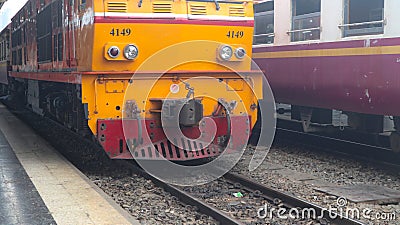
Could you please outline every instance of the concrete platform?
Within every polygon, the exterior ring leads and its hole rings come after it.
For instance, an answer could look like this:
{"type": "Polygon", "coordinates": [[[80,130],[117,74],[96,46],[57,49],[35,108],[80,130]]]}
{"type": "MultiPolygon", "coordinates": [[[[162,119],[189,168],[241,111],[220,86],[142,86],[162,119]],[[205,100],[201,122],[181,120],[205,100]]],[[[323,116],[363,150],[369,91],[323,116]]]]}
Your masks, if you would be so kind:
{"type": "Polygon", "coordinates": [[[0,130],[0,224],[56,224],[51,214],[31,181],[5,138],[3,133],[0,130]]]}
{"type": "Polygon", "coordinates": [[[90,181],[68,161],[11,113],[7,110],[5,106],[0,104],[0,224],[60,224],[82,225],[97,224],[140,224],[135,220],[100,189],[90,181]]]}

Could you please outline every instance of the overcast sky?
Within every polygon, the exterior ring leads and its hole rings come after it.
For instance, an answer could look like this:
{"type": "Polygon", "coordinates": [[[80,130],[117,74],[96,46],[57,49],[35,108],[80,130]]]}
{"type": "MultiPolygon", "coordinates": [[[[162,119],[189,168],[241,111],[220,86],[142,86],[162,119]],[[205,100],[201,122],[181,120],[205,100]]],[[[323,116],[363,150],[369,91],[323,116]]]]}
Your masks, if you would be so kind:
{"type": "Polygon", "coordinates": [[[27,1],[28,0],[8,0],[3,6],[0,11],[0,30],[2,30],[5,26],[11,22],[11,18],[22,8],[27,1]]]}

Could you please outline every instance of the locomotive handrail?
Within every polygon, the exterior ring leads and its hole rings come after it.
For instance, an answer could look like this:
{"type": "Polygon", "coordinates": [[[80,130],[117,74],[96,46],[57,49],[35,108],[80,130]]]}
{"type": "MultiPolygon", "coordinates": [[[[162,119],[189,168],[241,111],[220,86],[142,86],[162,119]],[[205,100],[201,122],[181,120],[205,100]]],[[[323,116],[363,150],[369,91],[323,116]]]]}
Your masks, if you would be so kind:
{"type": "Polygon", "coordinates": [[[345,24],[338,25],[339,28],[349,27],[356,26],[365,25],[378,24],[383,23],[381,24],[386,25],[386,18],[385,20],[373,21],[363,22],[359,23],[345,24]]]}
{"type": "Polygon", "coordinates": [[[305,29],[293,30],[287,31],[287,34],[295,33],[300,32],[306,31],[321,30],[321,27],[316,27],[314,28],[309,28],[305,29]]]}
{"type": "Polygon", "coordinates": [[[265,37],[263,36],[271,37],[275,37],[275,34],[273,33],[269,33],[265,34],[256,34],[252,36],[257,37],[265,37]]]}

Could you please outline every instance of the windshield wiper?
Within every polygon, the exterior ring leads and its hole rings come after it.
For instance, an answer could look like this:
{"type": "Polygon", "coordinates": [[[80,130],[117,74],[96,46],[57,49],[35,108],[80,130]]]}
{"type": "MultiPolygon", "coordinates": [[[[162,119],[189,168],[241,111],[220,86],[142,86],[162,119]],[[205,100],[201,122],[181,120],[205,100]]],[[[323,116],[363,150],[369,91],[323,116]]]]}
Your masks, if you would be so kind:
{"type": "Polygon", "coordinates": [[[216,10],[219,11],[220,10],[220,6],[218,2],[218,0],[214,0],[215,6],[216,6],[216,10]]]}

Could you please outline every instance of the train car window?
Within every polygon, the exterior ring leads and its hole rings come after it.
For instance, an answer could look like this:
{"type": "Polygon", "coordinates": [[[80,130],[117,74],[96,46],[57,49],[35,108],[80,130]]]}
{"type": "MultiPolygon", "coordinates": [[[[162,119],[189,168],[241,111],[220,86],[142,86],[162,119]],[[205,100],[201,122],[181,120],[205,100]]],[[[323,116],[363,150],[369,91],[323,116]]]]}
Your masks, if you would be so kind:
{"type": "Polygon", "coordinates": [[[270,1],[261,3],[257,4],[254,4],[254,13],[260,13],[264,12],[273,11],[274,9],[274,1],[270,1]]]}
{"type": "Polygon", "coordinates": [[[86,0],[79,0],[80,2],[79,10],[80,8],[80,10],[84,10],[86,6],[86,0]]]}
{"type": "Polygon", "coordinates": [[[28,13],[28,17],[29,19],[32,14],[32,4],[33,3],[29,2],[27,7],[28,7],[27,11],[28,13]]]}
{"type": "Polygon", "coordinates": [[[12,37],[12,47],[16,47],[21,45],[22,43],[22,41],[21,28],[19,28],[13,32],[12,37]]]}
{"type": "Polygon", "coordinates": [[[12,51],[12,65],[16,65],[16,51],[12,51]]]}
{"type": "Polygon", "coordinates": [[[291,41],[294,42],[298,41],[315,40],[320,40],[320,20],[321,4],[321,0],[292,0],[293,11],[292,14],[292,30],[288,32],[291,36],[291,41]]]}
{"type": "Polygon", "coordinates": [[[53,24],[53,28],[61,27],[62,25],[62,11],[63,5],[62,1],[56,1],[58,2],[54,2],[51,4],[52,10],[53,24]]]}
{"type": "Polygon", "coordinates": [[[23,34],[23,43],[25,46],[26,42],[26,26],[25,24],[22,28],[23,34]]]}
{"type": "Polygon", "coordinates": [[[26,10],[24,9],[23,8],[22,13],[20,17],[20,23],[22,24],[25,20],[26,10]]]}
{"type": "Polygon", "coordinates": [[[26,65],[27,59],[27,49],[25,46],[23,50],[24,52],[24,65],[26,65]]]}
{"type": "Polygon", "coordinates": [[[366,35],[383,34],[384,30],[384,0],[346,0],[345,4],[344,17],[344,25],[340,25],[343,30],[343,37],[366,35]]]}
{"type": "Polygon", "coordinates": [[[63,59],[63,38],[62,33],[59,33],[58,36],[58,61],[62,61],[63,59]]]}
{"type": "Polygon", "coordinates": [[[57,35],[53,35],[53,61],[56,61],[57,59],[57,54],[58,46],[57,39],[57,35]]]}
{"type": "Polygon", "coordinates": [[[58,27],[62,27],[63,17],[63,11],[62,13],[63,6],[63,2],[61,1],[59,1],[57,5],[57,23],[58,27]]]}
{"type": "Polygon", "coordinates": [[[52,57],[52,35],[51,37],[52,29],[52,24],[51,15],[51,7],[47,7],[37,15],[37,25],[36,23],[37,29],[37,45],[38,63],[51,61],[52,57]]]}
{"type": "Polygon", "coordinates": [[[22,65],[22,49],[18,49],[18,52],[17,65],[22,65]]]}
{"type": "Polygon", "coordinates": [[[0,61],[3,61],[4,56],[3,55],[3,42],[0,42],[0,61]]]}
{"type": "Polygon", "coordinates": [[[21,14],[18,14],[18,17],[17,26],[21,25],[22,21],[21,18],[21,14]]]}
{"type": "Polygon", "coordinates": [[[272,44],[274,41],[274,1],[270,1],[261,3],[254,5],[255,26],[253,43],[254,45],[265,44],[272,44]]]}

